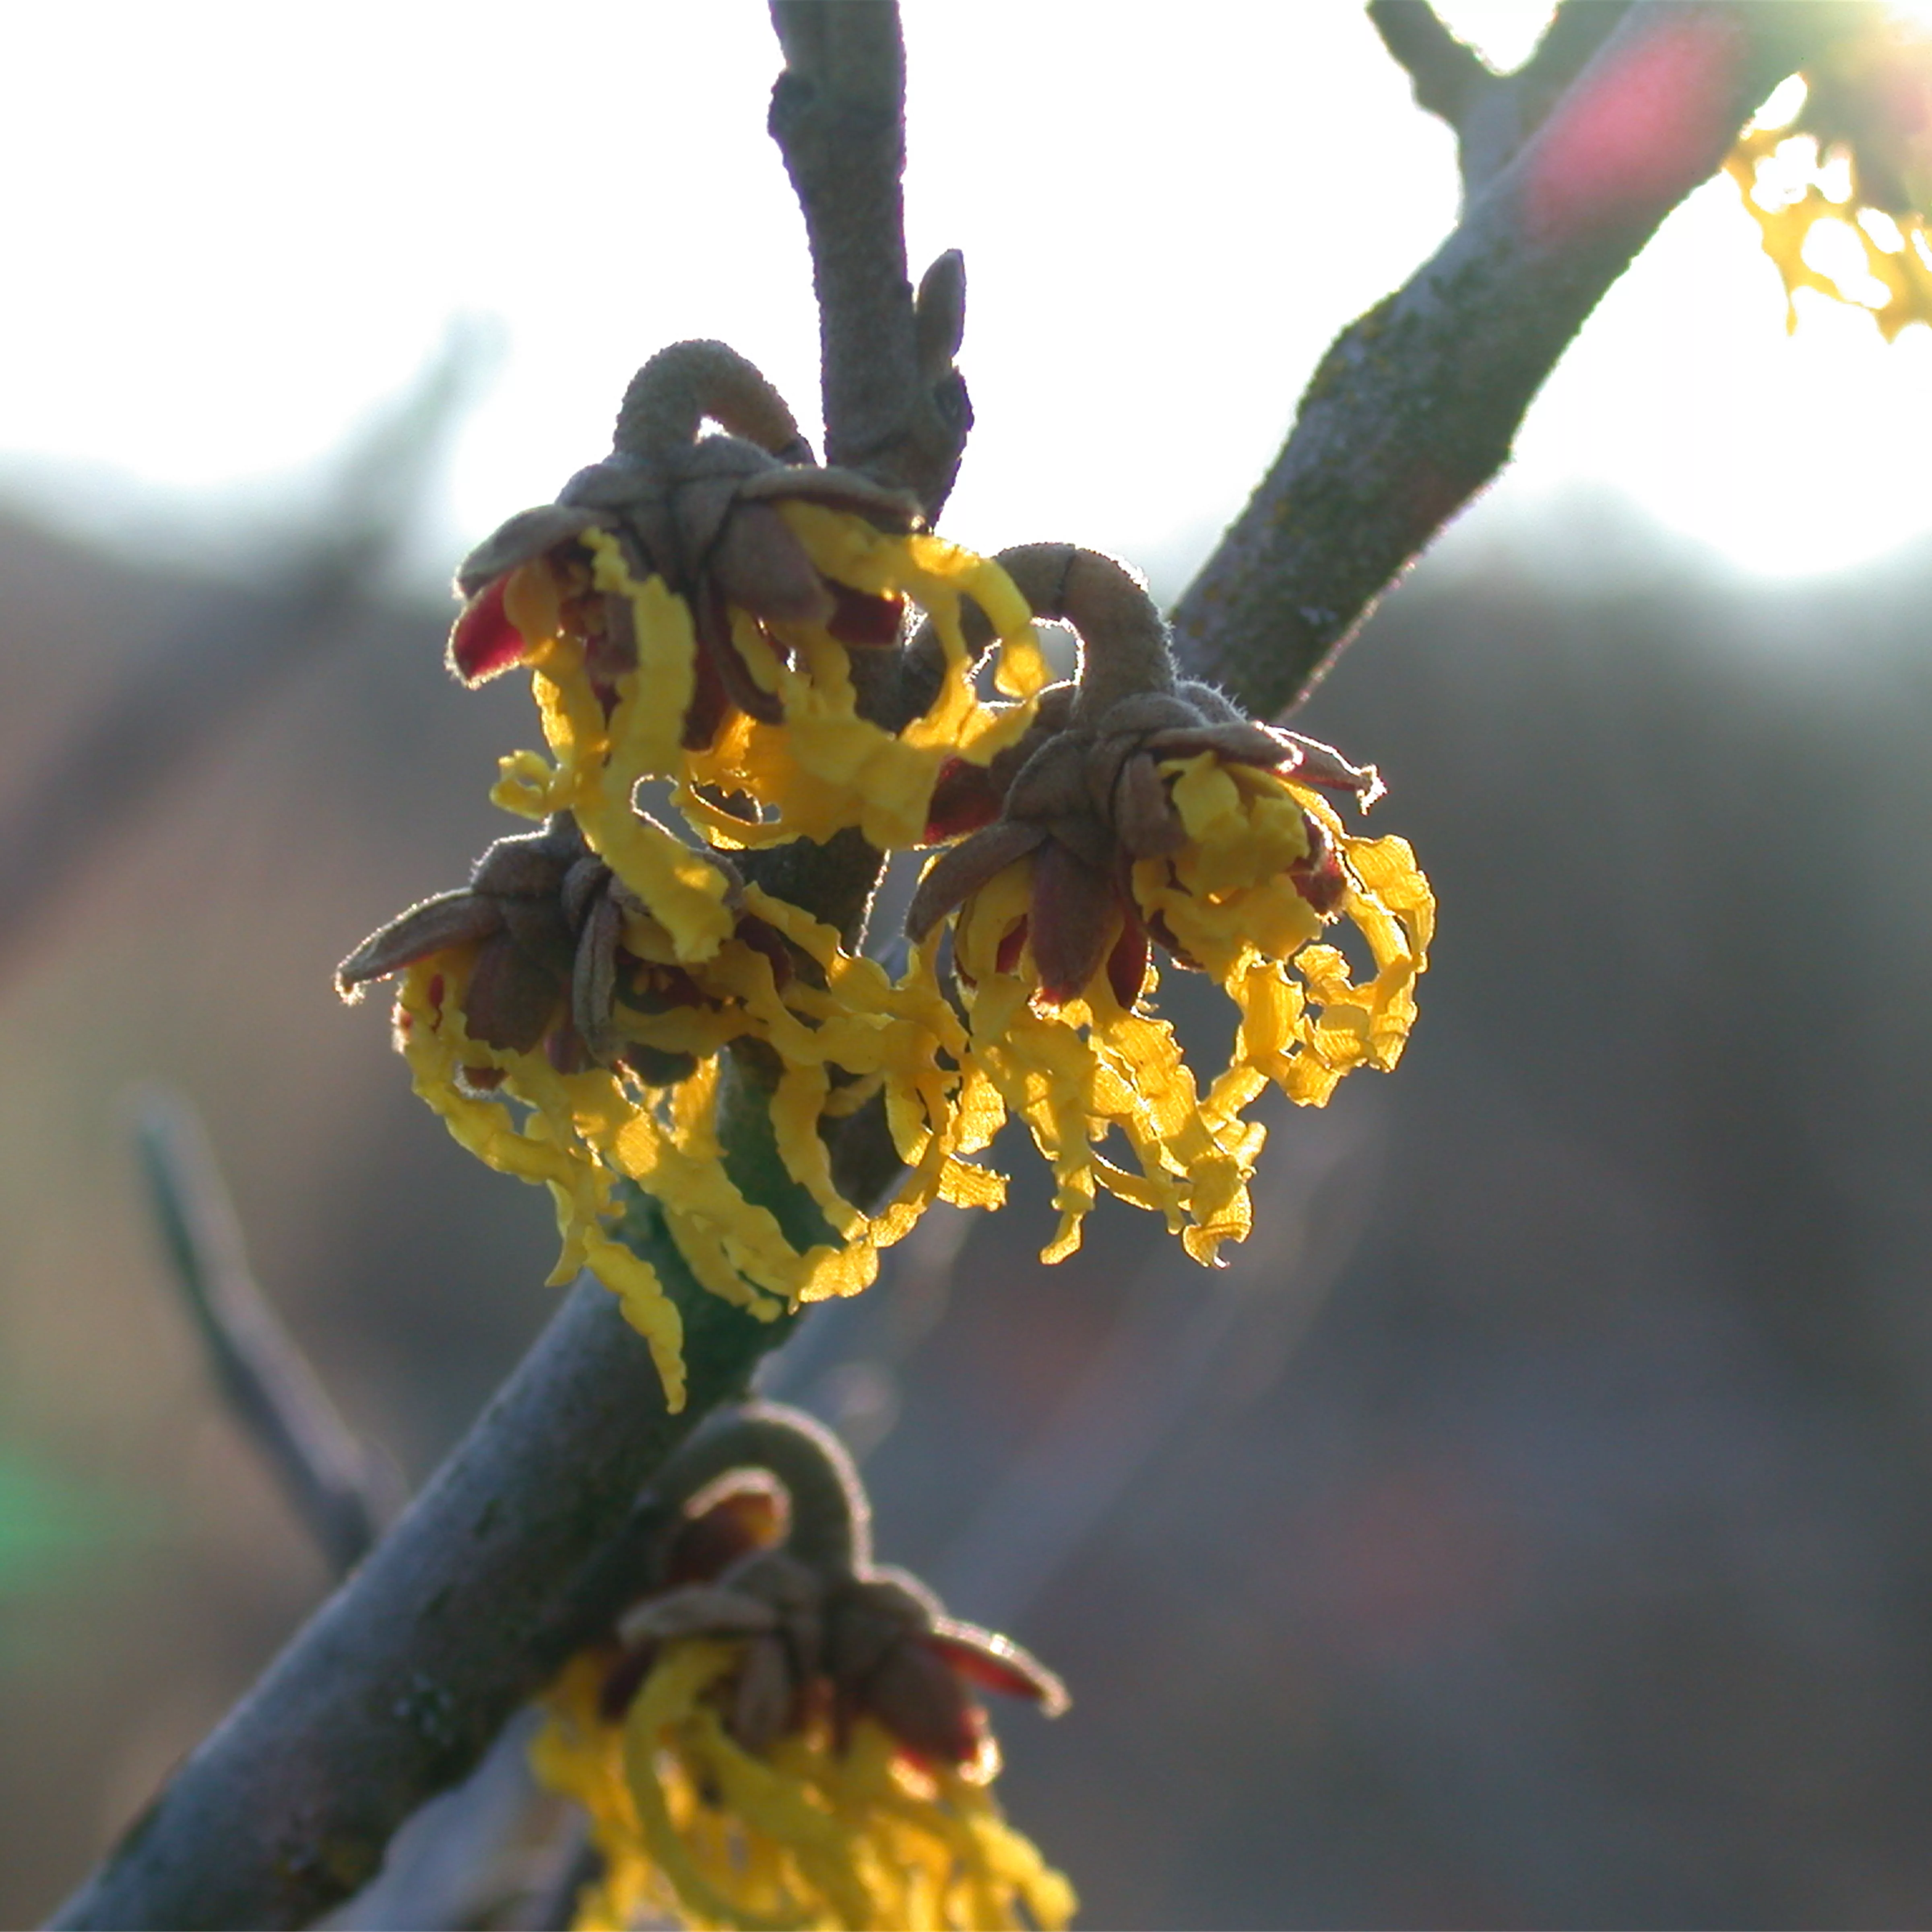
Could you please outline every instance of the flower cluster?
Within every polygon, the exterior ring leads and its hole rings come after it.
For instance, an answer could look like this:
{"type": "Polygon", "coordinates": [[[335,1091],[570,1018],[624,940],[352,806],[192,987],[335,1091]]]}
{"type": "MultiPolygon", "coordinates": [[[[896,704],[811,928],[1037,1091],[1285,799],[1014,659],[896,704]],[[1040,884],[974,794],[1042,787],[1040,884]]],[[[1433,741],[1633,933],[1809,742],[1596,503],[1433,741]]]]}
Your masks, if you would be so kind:
{"type": "Polygon", "coordinates": [[[1075,1906],[1071,1888],[1002,1817],[989,1789],[999,1759],[975,1687],[1025,1697],[1054,1715],[1067,1701],[1058,1680],[1009,1639],[950,1619],[915,1579],[872,1564],[867,1506],[848,1458],[833,1438],[796,1412],[755,1406],[700,1438],[670,1477],[686,1494],[646,1594],[604,1641],[576,1658],[552,1690],[532,1760],[541,1780],[586,1810],[604,1867],[602,1880],[578,1901],[579,1928],[622,1928],[647,1909],[708,1927],[1063,1928],[1075,1906]]]}
{"type": "Polygon", "coordinates": [[[1747,130],[1726,163],[1786,288],[1789,326],[1796,326],[1796,293],[1802,288],[1870,310],[1888,341],[1912,322],[1932,322],[1932,35],[1908,21],[1880,20],[1834,44],[1788,86],[1803,97],[1786,118],[1763,118],[1747,130]]]}
{"type": "Polygon", "coordinates": [[[1248,1184],[1263,1132],[1242,1115],[1268,1083],[1317,1104],[1351,1067],[1393,1066],[1412,1022],[1432,903],[1403,842],[1350,836],[1323,794],[1371,802],[1379,782],[1324,746],[1249,721],[1216,691],[1176,677],[1161,620],[1137,579],[1110,560],[1064,545],[1029,545],[983,560],[928,534],[912,500],[862,476],[812,464],[789,410],[754,369],[720,344],[687,343],[662,352],[632,383],[610,457],[572,478],[555,503],[513,517],[462,566],[451,662],[466,682],[527,668],[546,746],[505,758],[492,798],[541,828],[492,846],[464,890],[428,899],[373,935],[338,970],[344,994],[398,974],[397,1038],[422,1096],[479,1158],[552,1191],[562,1239],[557,1280],[586,1266],[614,1291],[651,1347],[672,1406],[682,1402],[682,1317],[656,1270],[615,1232],[629,1188],[650,1196],[694,1280],[759,1316],[867,1286],[878,1258],[934,1200],[996,1206],[1005,1181],[973,1159],[1016,1115],[1054,1170],[1061,1225],[1046,1258],[1070,1252],[1100,1189],[1162,1214],[1199,1261],[1249,1230],[1248,1184]],[[775,886],[767,848],[844,836],[880,851],[938,848],[911,904],[910,964],[896,977],[775,886]],[[1201,1091],[1151,1001],[1155,950],[1217,980],[1240,1015],[1229,1066],[1201,1091]],[[778,1162],[818,1212],[817,1236],[805,1238],[740,1184],[719,1124],[729,1090],[760,1095],[778,1162]],[[840,1121],[876,1106],[906,1172],[883,1205],[844,1198],[831,1158],[840,1121]],[[1049,688],[1034,617],[1065,620],[1082,642],[1078,677],[1049,688]],[[1348,920],[1367,947],[1363,977],[1322,934],[1348,920]]]}
{"type": "Polygon", "coordinates": [[[614,1290],[651,1347],[674,1407],[682,1401],[682,1318],[656,1271],[610,1232],[626,1181],[657,1198],[680,1252],[702,1286],[766,1317],[800,1301],[855,1292],[873,1278],[878,1248],[900,1238],[935,1198],[985,1205],[999,1198],[998,1180],[958,1158],[974,1117],[958,1104],[959,1021],[932,988],[898,986],[806,911],[747,882],[727,854],[853,827],[878,845],[920,838],[942,768],[991,758],[1025,732],[1045,670],[1026,606],[998,568],[924,533],[911,500],[858,476],[809,464],[789,412],[754,369],[719,344],[668,349],[638,374],[620,412],[614,455],[572,478],[557,503],[514,517],[461,566],[451,662],[466,682],[527,666],[548,751],[506,758],[493,798],[544,830],[491,848],[465,890],[429,899],[370,937],[338,970],[344,993],[401,971],[396,1036],[422,1094],[462,1143],[492,1166],[551,1188],[563,1237],[556,1280],[587,1266],[614,1290]],[[826,1239],[799,1246],[727,1171],[717,1134],[722,1048],[738,1042],[766,1051],[778,1153],[824,1217],[826,1239]],[[836,1192],[821,1127],[878,1095],[908,1175],[880,1213],[864,1214],[836,1192]],[[871,656],[891,670],[908,599],[926,613],[943,664],[928,703],[895,730],[861,714],[858,664],[871,656]],[[999,676],[1013,703],[994,711],[975,694],[961,614],[968,596],[1000,634],[999,676]],[[638,786],[662,781],[704,844],[638,809],[638,786]],[[727,433],[698,436],[707,416],[727,433]]]}
{"type": "Polygon", "coordinates": [[[953,970],[968,1018],[970,1062],[1027,1126],[1055,1174],[1060,1225],[1042,1258],[1071,1252],[1099,1189],[1163,1214],[1197,1261],[1250,1232],[1249,1181],[1264,1132],[1242,1113],[1271,1081],[1298,1102],[1321,1104],[1354,1066],[1393,1067],[1406,1042],[1433,924],[1433,900],[1406,841],[1352,837],[1322,794],[1341,792],[1367,806],[1382,790],[1378,776],[1312,740],[1254,724],[1213,688],[1176,677],[1160,616],[1138,580],[1110,559],[1065,545],[1032,545],[1001,554],[1037,615],[1066,620],[1082,640],[1080,676],[1042,694],[1026,739],[982,769],[961,767],[940,793],[938,833],[976,827],[928,866],[908,914],[917,980],[936,972],[935,931],[951,915],[953,970]],[[1156,952],[1211,976],[1234,1001],[1240,1021],[1228,1066],[1202,1094],[1168,1024],[1150,1010],[1156,952]],[[1313,941],[1338,917],[1352,922],[1370,952],[1372,970],[1357,981],[1340,950],[1313,941]],[[1129,1168],[1100,1151],[1104,1136],[1118,1129],[1134,1164],[1129,1168]]]}

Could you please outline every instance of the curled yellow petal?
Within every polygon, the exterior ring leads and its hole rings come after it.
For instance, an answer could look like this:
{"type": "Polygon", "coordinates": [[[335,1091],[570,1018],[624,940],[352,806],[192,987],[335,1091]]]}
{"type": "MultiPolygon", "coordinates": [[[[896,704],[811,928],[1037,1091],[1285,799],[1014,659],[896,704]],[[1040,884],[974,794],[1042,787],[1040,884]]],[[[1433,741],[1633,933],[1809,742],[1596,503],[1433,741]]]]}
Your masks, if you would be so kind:
{"type": "MultiPolygon", "coordinates": [[[[953,920],[951,943],[969,1028],[965,1065],[990,1096],[984,1121],[956,1130],[962,1150],[1003,1112],[1022,1118],[1054,1173],[1059,1225],[1042,1258],[1057,1262],[1078,1246],[1083,1220],[1101,1192],[1162,1214],[1194,1259],[1211,1264],[1224,1243],[1245,1239],[1253,1221],[1249,1185],[1265,1133],[1244,1114],[1270,1082],[1301,1104],[1324,1103],[1342,1076],[1355,1066],[1393,1067],[1414,1018],[1414,982],[1426,964],[1434,901],[1406,841],[1352,838],[1320,795],[1268,770],[1223,761],[1210,752],[1165,762],[1160,767],[1186,838],[1175,854],[1132,865],[1127,898],[1117,900],[1114,933],[1135,919],[1221,984],[1240,1015],[1228,1063],[1202,1094],[1172,1030],[1151,1010],[1152,974],[1132,1010],[1122,1007],[1102,970],[1076,998],[1053,1006],[1041,998],[1029,940],[1035,860],[1024,857],[1004,868],[968,896],[953,920]],[[1328,922],[1317,904],[1353,924],[1373,964],[1358,980],[1342,950],[1320,940],[1328,922]]],[[[932,977],[936,942],[915,950],[912,977],[932,977]]]]}
{"type": "Polygon", "coordinates": [[[882,532],[860,518],[806,502],[787,502],[778,510],[823,574],[867,595],[909,598],[933,620],[947,660],[940,689],[925,712],[895,734],[862,716],[848,648],[824,628],[798,624],[760,625],[741,610],[731,613],[733,643],[758,682],[780,700],[784,722],[770,724],[739,714],[706,751],[688,755],[677,801],[693,826],[720,846],[752,849],[805,836],[821,841],[854,826],[881,850],[921,844],[938,775],[954,758],[983,764],[1024,733],[1034,716],[1030,702],[989,707],[976,695],[959,610],[968,596],[986,612],[999,640],[994,680],[1000,689],[1027,700],[1046,684],[1047,671],[1026,603],[998,565],[930,536],[882,532]],[[719,804],[718,794],[746,802],[757,815],[719,804]]]}

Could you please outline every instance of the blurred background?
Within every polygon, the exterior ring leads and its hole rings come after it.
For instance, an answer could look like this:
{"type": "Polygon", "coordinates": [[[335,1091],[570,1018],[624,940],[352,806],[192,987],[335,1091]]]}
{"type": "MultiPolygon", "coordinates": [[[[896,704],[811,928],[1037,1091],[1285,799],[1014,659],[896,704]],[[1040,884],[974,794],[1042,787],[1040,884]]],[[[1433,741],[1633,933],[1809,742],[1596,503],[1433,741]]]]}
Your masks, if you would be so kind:
{"type": "MultiPolygon", "coordinates": [[[[1108,1926],[1918,1924],[1932,1912],[1932,813],[1928,332],[1882,346],[1869,320],[1811,302],[1789,338],[1778,280],[1724,182],[1675,217],[1552,380],[1512,472],[1393,596],[1299,722],[1390,778],[1375,826],[1413,838],[1442,901],[1442,941],[1402,1067],[1350,1081],[1325,1113],[1277,1112],[1248,1247],[1210,1276],[1126,1209],[1098,1214],[1080,1256],[1042,1270],[1046,1188],[1018,1149],[1010,1213],[929,1219],[874,1293],[811,1321],[771,1375],[865,1456],[883,1550],[1064,1670],[1077,1702],[1056,1726],[1006,1713],[1009,1804],[1108,1926]]],[[[554,1238],[543,1199],[478,1168],[410,1097],[379,1010],[336,1004],[334,962],[506,828],[483,797],[496,755],[535,730],[515,680],[463,694],[440,669],[443,575],[466,543],[599,452],[630,368],[678,334],[730,336],[812,411],[815,338],[801,232],[761,118],[776,56],[758,8],[588,4],[540,37],[508,8],[43,9],[2,29],[22,86],[0,218],[17,271],[0,393],[0,1924],[46,1912],[326,1592],[325,1566],[221,1406],[166,1277],[128,1149],[129,1094],[158,1080],[193,1097],[230,1177],[260,1276],[357,1428],[420,1481],[542,1322],[554,1238]]],[[[965,362],[981,418],[950,528],[983,546],[1061,534],[1122,550],[1176,592],[1274,447],[1326,340],[1425,256],[1454,217],[1453,154],[1351,4],[1276,10],[1118,9],[909,8],[914,253],[964,245],[974,279],[965,362]]],[[[1544,9],[1445,6],[1500,61],[1521,57],[1544,9]]],[[[1198,986],[1171,975],[1162,1004],[1204,1046],[1224,1022],[1198,986]]]]}

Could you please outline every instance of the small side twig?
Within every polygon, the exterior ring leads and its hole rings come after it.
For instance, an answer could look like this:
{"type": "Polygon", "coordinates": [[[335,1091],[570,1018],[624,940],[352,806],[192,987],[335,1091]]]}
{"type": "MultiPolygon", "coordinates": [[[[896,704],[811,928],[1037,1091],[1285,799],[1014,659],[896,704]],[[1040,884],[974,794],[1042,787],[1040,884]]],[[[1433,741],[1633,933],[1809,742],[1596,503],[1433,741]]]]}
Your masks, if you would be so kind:
{"type": "Polygon", "coordinates": [[[1504,168],[1542,123],[1556,101],[1621,20],[1631,0],[1563,0],[1530,58],[1512,73],[1498,73],[1446,26],[1428,0],[1369,0],[1368,14],[1390,55],[1410,76],[1418,106],[1444,121],[1457,136],[1460,173],[1466,202],[1479,194],[1504,168]]]}
{"type": "Polygon", "coordinates": [[[383,1467],[346,1424],[304,1354],[256,1282],[249,1264],[237,1214],[198,1118],[180,1097],[158,1090],[142,1098],[135,1126],[137,1151],[173,1276],[200,1334],[224,1398],[278,1478],[298,1513],[338,1575],[350,1570],[378,1538],[397,1501],[383,1467]]]}
{"type": "Polygon", "coordinates": [[[1428,0],[1369,0],[1367,14],[1390,55],[1411,76],[1417,105],[1458,129],[1484,92],[1495,85],[1499,78],[1478,53],[1448,29],[1428,0]]]}

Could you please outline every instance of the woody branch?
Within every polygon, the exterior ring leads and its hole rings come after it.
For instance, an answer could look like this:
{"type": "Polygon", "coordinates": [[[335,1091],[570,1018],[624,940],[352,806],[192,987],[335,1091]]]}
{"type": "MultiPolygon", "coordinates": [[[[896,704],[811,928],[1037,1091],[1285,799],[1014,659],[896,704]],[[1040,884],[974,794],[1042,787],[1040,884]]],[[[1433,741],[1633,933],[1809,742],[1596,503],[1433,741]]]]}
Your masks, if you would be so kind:
{"type": "MultiPolygon", "coordinates": [[[[1868,9],[1821,0],[1762,8],[1742,0],[1654,0],[1630,9],[1525,141],[1468,202],[1456,230],[1411,280],[1346,329],[1318,367],[1282,452],[1174,610],[1175,644],[1190,674],[1223,682],[1258,713],[1279,714],[1306,695],[1386,589],[1430,542],[1504,466],[1528,404],[1598,302],[1684,195],[1714,172],[1747,118],[1775,85],[1829,40],[1858,27],[1868,9]]],[[[1431,83],[1430,105],[1450,112],[1446,85],[1431,83]]]]}
{"type": "MultiPolygon", "coordinates": [[[[783,1334],[698,1290],[649,1203],[638,1203],[623,1233],[659,1271],[685,1313],[692,1400],[683,1415],[669,1417],[645,1350],[603,1288],[584,1282],[408,1514],[172,1780],[56,1922],[67,1926],[292,1926],[304,1924],[367,1880],[392,1832],[424,1801],[466,1773],[502,1724],[620,1601],[640,1492],[709,1408],[741,1393],[759,1355],[783,1334]]],[[[1194,671],[1215,676],[1252,710],[1274,711],[1302,695],[1379,592],[1501,464],[1534,392],[1603,293],[1675,203],[1712,169],[1757,100],[1862,10],[1809,1],[1777,8],[1656,1],[1633,10],[1502,171],[1471,201],[1455,233],[1406,287],[1347,331],[1318,370],[1282,457],[1178,608],[1180,640],[1194,671]]],[[[887,0],[779,0],[775,13],[788,63],[772,119],[806,210],[822,310],[829,453],[909,482],[918,462],[929,503],[951,479],[912,452],[922,371],[918,312],[906,287],[897,180],[903,152],[898,18],[887,0]]],[[[749,1103],[727,1133],[746,1193],[782,1205],[767,1116],[749,1103]]]]}
{"type": "MultiPolygon", "coordinates": [[[[760,1323],[699,1288],[651,1203],[638,1201],[620,1232],[657,1272],[682,1314],[690,1379],[687,1408],[671,1415],[646,1351],[601,1284],[580,1280],[538,1343],[409,1511],[170,1781],[54,1922],[62,1925],[284,1927],[304,1924],[368,1882],[393,1832],[422,1803],[470,1770],[510,1715],[612,1617],[635,1581],[626,1558],[637,1544],[640,1492],[708,1413],[746,1393],[753,1369],[793,1323],[760,1323]]],[[[915,297],[906,280],[899,178],[903,164],[903,56],[896,8],[884,1],[778,0],[773,16],[788,60],[772,116],[806,214],[821,310],[828,453],[916,490],[934,510],[951,485],[970,415],[946,412],[962,288],[956,257],[942,258],[915,297]]],[[[734,1177],[748,1198],[794,1225],[817,1212],[782,1170],[754,1070],[738,1070],[718,1124],[734,1177]]],[[[851,932],[870,894],[878,858],[853,834],[822,848],[773,853],[770,883],[851,932]]],[[[834,1156],[848,1198],[874,1198],[896,1171],[890,1138],[862,1112],[834,1156]]]]}

